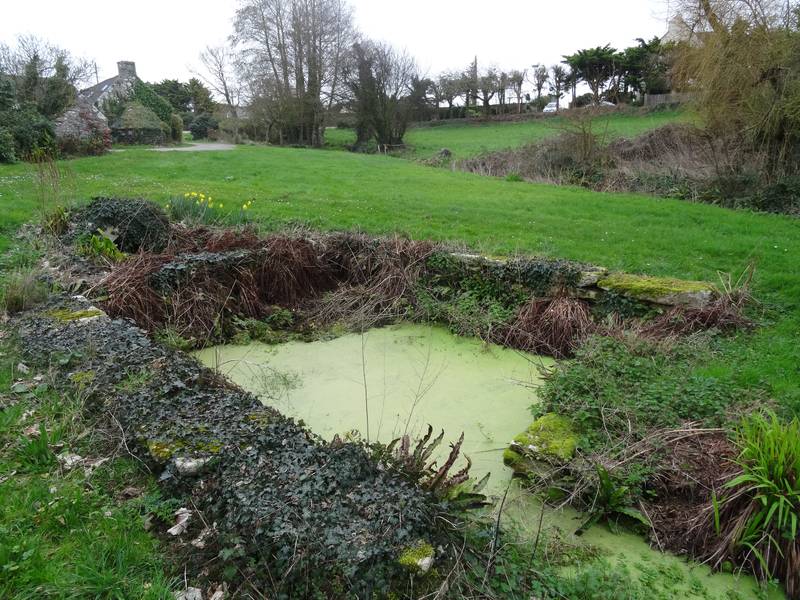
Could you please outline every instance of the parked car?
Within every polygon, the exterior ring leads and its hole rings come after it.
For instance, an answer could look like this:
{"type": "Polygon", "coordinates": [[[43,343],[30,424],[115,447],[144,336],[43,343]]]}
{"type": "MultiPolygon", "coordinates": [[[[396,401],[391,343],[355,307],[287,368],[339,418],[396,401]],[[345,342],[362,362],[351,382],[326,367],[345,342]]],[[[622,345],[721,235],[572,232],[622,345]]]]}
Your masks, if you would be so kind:
{"type": "Polygon", "coordinates": [[[554,113],[558,112],[559,108],[557,103],[555,102],[549,102],[544,108],[542,112],[545,113],[554,113]]]}

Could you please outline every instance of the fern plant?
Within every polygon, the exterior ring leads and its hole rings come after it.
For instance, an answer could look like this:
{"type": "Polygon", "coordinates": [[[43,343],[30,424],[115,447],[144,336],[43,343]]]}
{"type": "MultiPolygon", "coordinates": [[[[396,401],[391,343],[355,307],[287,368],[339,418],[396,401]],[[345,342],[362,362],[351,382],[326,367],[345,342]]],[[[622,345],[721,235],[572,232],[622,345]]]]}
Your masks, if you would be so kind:
{"type": "Polygon", "coordinates": [[[629,486],[618,484],[612,477],[607,469],[599,464],[595,466],[598,478],[598,484],[592,509],[587,519],[576,531],[576,535],[581,535],[591,527],[602,520],[608,520],[609,525],[615,526],[620,517],[627,518],[639,523],[647,527],[652,527],[649,519],[640,511],[632,506],[632,496],[629,486]]]}

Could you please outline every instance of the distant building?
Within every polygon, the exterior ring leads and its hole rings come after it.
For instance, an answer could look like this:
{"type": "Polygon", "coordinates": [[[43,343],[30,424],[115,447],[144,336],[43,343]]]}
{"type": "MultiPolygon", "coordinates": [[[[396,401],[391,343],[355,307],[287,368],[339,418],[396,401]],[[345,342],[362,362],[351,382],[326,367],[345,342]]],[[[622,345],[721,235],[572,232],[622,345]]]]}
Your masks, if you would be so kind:
{"type": "Polygon", "coordinates": [[[157,115],[150,109],[135,100],[135,85],[140,81],[137,75],[135,63],[131,61],[119,61],[117,75],[79,92],[79,101],[92,107],[98,116],[109,123],[113,141],[119,143],[160,145],[166,141],[168,133],[168,124],[163,124],[157,115]],[[120,102],[120,113],[115,115],[105,115],[110,102],[120,102]]]}
{"type": "Polygon", "coordinates": [[[68,154],[101,154],[109,148],[111,143],[111,134],[106,119],[99,114],[89,103],[79,97],[74,105],[69,108],[54,121],[54,133],[61,152],[68,154]]]}
{"type": "Polygon", "coordinates": [[[702,45],[710,32],[699,30],[697,25],[691,25],[680,15],[676,15],[669,21],[667,32],[661,38],[662,44],[675,43],[688,43],[694,46],[702,45]]]}
{"type": "Polygon", "coordinates": [[[133,97],[135,84],[138,79],[134,61],[121,61],[117,63],[118,69],[117,75],[79,92],[79,98],[94,108],[105,119],[103,112],[105,103],[110,100],[119,100],[124,101],[133,97]]]}

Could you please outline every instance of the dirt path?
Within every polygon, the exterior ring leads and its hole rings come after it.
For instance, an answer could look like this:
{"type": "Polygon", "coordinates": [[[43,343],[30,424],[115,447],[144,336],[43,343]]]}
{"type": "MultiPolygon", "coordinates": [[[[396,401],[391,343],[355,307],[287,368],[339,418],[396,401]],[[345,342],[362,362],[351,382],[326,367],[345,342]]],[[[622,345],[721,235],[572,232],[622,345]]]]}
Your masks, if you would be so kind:
{"type": "Polygon", "coordinates": [[[163,152],[179,151],[186,152],[218,151],[225,151],[232,150],[236,147],[234,144],[210,142],[205,142],[201,143],[195,143],[189,146],[175,147],[167,147],[153,148],[154,151],[163,152]]]}

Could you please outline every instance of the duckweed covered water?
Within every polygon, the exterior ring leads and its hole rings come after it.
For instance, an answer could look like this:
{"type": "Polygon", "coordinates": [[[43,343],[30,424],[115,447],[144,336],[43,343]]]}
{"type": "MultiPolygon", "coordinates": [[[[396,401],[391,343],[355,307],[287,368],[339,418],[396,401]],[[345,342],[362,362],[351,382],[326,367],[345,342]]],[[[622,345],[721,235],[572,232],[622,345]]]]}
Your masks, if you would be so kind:
{"type": "Polygon", "coordinates": [[[413,438],[425,433],[428,423],[435,429],[434,436],[445,430],[445,440],[438,449],[438,456],[447,455],[450,445],[464,432],[463,452],[473,461],[472,474],[478,478],[491,471],[490,488],[495,491],[504,489],[509,474],[502,463],[502,453],[510,440],[533,421],[529,408],[536,400],[535,390],[541,380],[541,369],[552,366],[552,359],[537,357],[455,336],[444,329],[417,325],[373,329],[363,335],[347,335],[331,341],[310,343],[296,342],[273,346],[256,343],[245,346],[225,346],[202,351],[197,355],[206,365],[214,367],[286,415],[303,420],[311,430],[327,440],[357,430],[362,437],[387,442],[408,433],[413,438]]]}
{"type": "MultiPolygon", "coordinates": [[[[502,453],[509,441],[533,421],[529,408],[537,402],[536,389],[541,382],[542,370],[554,365],[552,359],[533,356],[470,339],[455,337],[443,328],[405,324],[313,343],[293,342],[277,346],[254,343],[244,346],[222,346],[199,351],[196,356],[206,365],[216,369],[286,415],[303,420],[313,432],[330,441],[336,434],[366,437],[368,424],[369,439],[387,442],[406,433],[416,437],[432,425],[437,435],[444,428],[445,440],[437,454],[441,458],[464,431],[465,437],[462,452],[473,460],[472,475],[477,478],[491,472],[488,494],[501,495],[509,484],[511,473],[502,463],[502,453]]],[[[653,591],[653,598],[784,598],[778,590],[762,596],[752,578],[710,573],[710,569],[652,549],[643,538],[631,533],[613,533],[603,526],[594,526],[579,539],[572,534],[582,521],[574,511],[545,511],[544,528],[559,528],[567,542],[594,545],[605,559],[628,566],[633,576],[653,591]]],[[[525,538],[535,538],[542,503],[513,483],[505,506],[504,523],[525,538]]]]}

